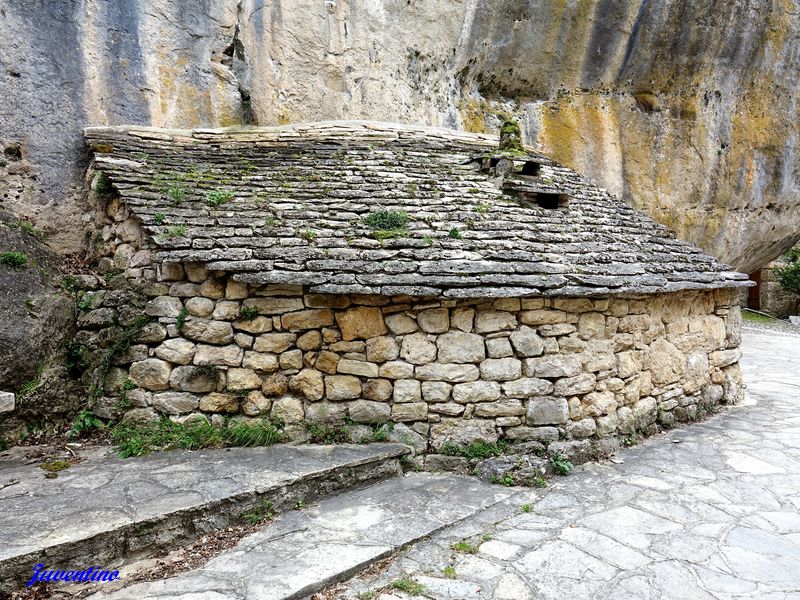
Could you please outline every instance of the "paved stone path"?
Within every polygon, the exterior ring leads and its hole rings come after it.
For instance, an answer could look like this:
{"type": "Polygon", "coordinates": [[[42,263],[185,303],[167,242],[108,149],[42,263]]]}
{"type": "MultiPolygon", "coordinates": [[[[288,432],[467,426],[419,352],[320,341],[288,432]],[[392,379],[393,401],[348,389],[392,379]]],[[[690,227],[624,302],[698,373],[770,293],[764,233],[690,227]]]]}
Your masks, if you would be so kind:
{"type": "MultiPolygon", "coordinates": [[[[337,598],[362,598],[407,576],[424,586],[424,596],[439,599],[478,599],[507,600],[583,598],[666,599],[756,598],[774,600],[800,597],[800,337],[749,331],[745,332],[743,366],[748,387],[746,403],[709,420],[653,438],[620,454],[621,463],[587,464],[568,477],[556,479],[548,490],[520,492],[504,503],[401,553],[382,574],[353,579],[337,598]],[[450,547],[463,538],[478,547],[475,553],[457,552],[450,547]]],[[[409,596],[395,589],[374,595],[382,600],[409,596]]]]}

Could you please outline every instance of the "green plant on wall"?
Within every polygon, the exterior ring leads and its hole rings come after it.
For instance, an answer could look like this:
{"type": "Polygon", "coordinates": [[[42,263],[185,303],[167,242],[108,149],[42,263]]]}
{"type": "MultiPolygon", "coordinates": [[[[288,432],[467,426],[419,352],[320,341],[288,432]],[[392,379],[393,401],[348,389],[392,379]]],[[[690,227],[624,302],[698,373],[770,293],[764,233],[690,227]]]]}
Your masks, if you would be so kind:
{"type": "Polygon", "coordinates": [[[773,270],[783,288],[793,293],[800,294],[800,247],[793,248],[782,257],[786,261],[786,265],[782,267],[778,267],[773,270]]]}

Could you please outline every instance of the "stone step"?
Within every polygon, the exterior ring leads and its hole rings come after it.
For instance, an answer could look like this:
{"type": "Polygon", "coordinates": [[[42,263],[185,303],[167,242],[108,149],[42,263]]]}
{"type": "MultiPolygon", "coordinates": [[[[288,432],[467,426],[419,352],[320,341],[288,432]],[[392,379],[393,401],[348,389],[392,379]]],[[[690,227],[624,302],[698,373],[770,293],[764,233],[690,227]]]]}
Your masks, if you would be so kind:
{"type": "Polygon", "coordinates": [[[104,452],[59,473],[58,479],[43,480],[43,472],[34,466],[9,463],[0,466],[0,481],[20,482],[0,489],[0,594],[20,588],[32,575],[32,567],[40,562],[51,568],[81,569],[81,565],[106,565],[118,558],[128,562],[191,541],[200,535],[241,522],[241,515],[268,499],[277,511],[288,510],[299,501],[306,503],[335,492],[401,475],[400,458],[409,451],[403,444],[372,444],[368,445],[304,446],[277,445],[272,447],[168,452],[132,459],[120,459],[104,452]]]}
{"type": "Polygon", "coordinates": [[[273,600],[303,598],[339,581],[344,580],[405,546],[466,518],[514,494],[513,490],[484,483],[475,478],[449,474],[414,473],[401,478],[390,479],[367,488],[348,492],[324,499],[317,505],[284,514],[259,531],[242,539],[236,547],[215,557],[203,567],[162,580],[138,583],[116,591],[102,591],[90,596],[94,600],[141,600],[177,598],[184,600],[273,600]]]}

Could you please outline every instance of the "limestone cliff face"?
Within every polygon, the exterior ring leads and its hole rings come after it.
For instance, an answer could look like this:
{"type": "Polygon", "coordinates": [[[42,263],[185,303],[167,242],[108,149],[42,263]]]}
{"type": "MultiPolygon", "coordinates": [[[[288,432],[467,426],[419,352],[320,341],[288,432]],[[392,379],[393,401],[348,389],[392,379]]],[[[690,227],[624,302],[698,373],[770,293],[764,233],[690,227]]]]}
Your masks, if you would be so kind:
{"type": "Polygon", "coordinates": [[[53,228],[53,245],[66,252],[85,244],[81,219],[85,157],[79,130],[85,125],[134,123],[170,127],[269,124],[325,119],[360,118],[438,125],[475,131],[495,130],[500,112],[513,113],[521,120],[529,143],[611,189],[716,256],[743,270],[756,269],[800,238],[800,160],[798,153],[800,77],[800,0],[427,0],[58,0],[4,0],[0,20],[0,143],[20,143],[29,171],[0,174],[0,205],[53,228]]]}

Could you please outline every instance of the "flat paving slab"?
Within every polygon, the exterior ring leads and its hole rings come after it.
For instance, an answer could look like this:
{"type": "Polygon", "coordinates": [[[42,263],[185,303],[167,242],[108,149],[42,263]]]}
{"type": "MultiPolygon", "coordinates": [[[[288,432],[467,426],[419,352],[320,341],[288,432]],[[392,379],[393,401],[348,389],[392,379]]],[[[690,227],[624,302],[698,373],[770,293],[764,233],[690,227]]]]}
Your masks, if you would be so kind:
{"type": "Polygon", "coordinates": [[[45,481],[41,469],[13,459],[0,466],[0,482],[20,482],[0,489],[0,580],[7,581],[19,567],[28,573],[39,557],[47,557],[50,565],[54,559],[83,558],[97,564],[114,553],[127,555],[132,549],[130,533],[152,527],[154,539],[135,539],[138,546],[150,542],[167,543],[185,527],[201,530],[211,530],[225,525],[242,510],[236,511],[237,502],[255,499],[271,492],[284,492],[294,486],[304,486],[300,498],[315,497],[360,483],[399,474],[399,458],[409,450],[402,444],[371,444],[367,445],[307,446],[278,445],[264,448],[235,448],[215,450],[166,452],[133,459],[120,459],[112,455],[92,456],[87,460],[59,473],[59,478],[45,481]]]}
{"type": "Polygon", "coordinates": [[[524,492],[404,550],[381,574],[354,578],[329,599],[371,597],[387,600],[409,597],[390,585],[405,576],[423,585],[425,598],[474,600],[653,599],[752,599],[787,600],[800,598],[800,337],[746,331],[744,336],[742,364],[748,389],[746,402],[708,420],[666,433],[618,454],[617,463],[585,464],[568,477],[556,478],[545,492],[524,492]],[[479,547],[474,555],[454,551],[451,544],[466,537],[479,547]]]}
{"type": "Polygon", "coordinates": [[[323,500],[317,505],[283,515],[258,532],[243,539],[237,547],[214,558],[203,567],[168,579],[137,584],[110,594],[102,592],[90,596],[93,600],[154,599],[179,598],[183,600],[273,600],[303,597],[321,589],[327,584],[344,579],[411,543],[487,508],[513,495],[513,490],[486,484],[474,478],[448,474],[419,473],[385,481],[365,489],[348,492],[323,500]]]}

